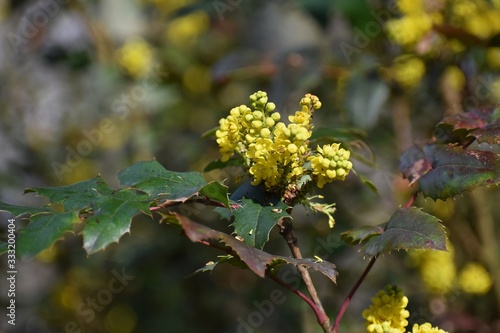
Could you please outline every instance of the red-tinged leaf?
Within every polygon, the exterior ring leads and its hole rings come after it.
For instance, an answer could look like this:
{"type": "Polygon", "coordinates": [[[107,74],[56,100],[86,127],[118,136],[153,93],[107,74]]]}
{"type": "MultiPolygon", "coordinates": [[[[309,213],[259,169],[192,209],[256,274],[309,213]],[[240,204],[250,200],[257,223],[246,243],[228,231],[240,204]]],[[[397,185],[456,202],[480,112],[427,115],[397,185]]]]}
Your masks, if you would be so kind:
{"type": "Polygon", "coordinates": [[[407,178],[410,182],[411,185],[416,181],[423,175],[432,169],[432,165],[427,159],[421,147],[414,145],[408,149],[401,155],[400,160],[400,164],[399,168],[405,178],[407,178]]]}
{"type": "Polygon", "coordinates": [[[420,189],[424,195],[436,199],[440,199],[444,200],[449,197],[452,197],[465,191],[470,191],[479,186],[498,184],[500,181],[500,155],[490,151],[466,150],[458,146],[452,146],[441,144],[429,144],[421,148],[415,145],[403,153],[400,162],[400,169],[405,177],[412,182],[418,181],[420,189]]]}
{"type": "Polygon", "coordinates": [[[475,187],[500,183],[500,155],[493,152],[473,150],[465,150],[460,147],[456,147],[444,145],[428,145],[424,147],[425,156],[432,166],[432,170],[429,171],[418,180],[420,188],[423,194],[434,199],[440,199],[444,200],[467,191],[472,191],[475,187]]]}
{"type": "Polygon", "coordinates": [[[327,261],[323,261],[319,262],[313,259],[297,259],[288,257],[272,255],[268,253],[246,244],[229,235],[209,228],[203,225],[196,223],[181,215],[174,213],[175,217],[189,239],[194,242],[200,242],[219,241],[223,243],[248,266],[248,268],[261,277],[265,277],[266,271],[268,267],[283,263],[293,264],[292,265],[315,269],[326,276],[335,283],[337,273],[335,269],[335,265],[327,261]]]}
{"type": "Polygon", "coordinates": [[[352,229],[342,233],[341,236],[343,240],[350,244],[358,244],[370,239],[375,236],[382,234],[384,230],[385,224],[384,225],[372,226],[363,226],[352,229]]]}
{"type": "Polygon", "coordinates": [[[446,250],[446,237],[444,227],[437,218],[429,214],[423,212],[417,208],[413,207],[409,208],[398,208],[390,218],[383,233],[376,237],[371,238],[361,250],[368,256],[376,256],[396,250],[423,249],[446,250]]]}
{"type": "Polygon", "coordinates": [[[464,144],[469,142],[474,139],[481,143],[483,142],[487,143],[500,145],[500,106],[496,104],[484,106],[480,108],[446,117],[437,125],[435,135],[438,142],[443,143],[455,143],[464,144]]]}

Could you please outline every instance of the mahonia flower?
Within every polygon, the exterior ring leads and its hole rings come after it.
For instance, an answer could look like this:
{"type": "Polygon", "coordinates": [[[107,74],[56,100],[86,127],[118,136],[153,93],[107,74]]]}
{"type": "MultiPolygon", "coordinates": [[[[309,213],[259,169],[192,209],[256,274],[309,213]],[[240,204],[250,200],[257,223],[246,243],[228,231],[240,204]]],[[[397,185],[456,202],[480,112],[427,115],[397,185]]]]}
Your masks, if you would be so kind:
{"type": "Polygon", "coordinates": [[[452,244],[448,242],[447,245],[448,252],[427,250],[423,251],[411,251],[411,256],[419,261],[419,266],[420,274],[424,283],[431,292],[438,294],[444,294],[450,291],[453,287],[456,275],[456,267],[454,261],[454,249],[452,244]]]}
{"type": "Polygon", "coordinates": [[[345,178],[352,168],[352,163],[348,160],[350,156],[350,151],[340,148],[340,144],[328,144],[321,147],[317,146],[318,155],[309,156],[308,160],[311,161],[311,165],[313,170],[313,174],[317,177],[317,184],[320,189],[327,183],[331,182],[335,179],[344,180],[345,178]]]}
{"type": "Polygon", "coordinates": [[[398,332],[404,333],[405,328],[408,324],[407,318],[410,316],[409,311],[405,309],[408,303],[408,299],[404,294],[402,290],[396,286],[387,285],[384,290],[380,290],[372,299],[372,303],[369,308],[363,311],[362,315],[366,322],[367,331],[371,333],[398,332]]]}
{"type": "Polygon", "coordinates": [[[339,147],[340,143],[318,147],[318,154],[313,156],[308,144],[312,133],[313,126],[311,122],[313,112],[322,106],[317,96],[306,94],[300,101],[301,109],[288,117],[289,125],[281,121],[281,116],[278,112],[274,112],[276,105],[268,100],[267,92],[259,91],[250,96],[250,107],[243,105],[232,109],[229,115],[219,121],[219,128],[216,132],[216,139],[222,156],[220,161],[225,162],[236,153],[243,157],[249,172],[253,177],[252,185],[263,183],[269,191],[288,191],[290,201],[299,188],[296,183],[302,175],[312,174],[312,178],[320,188],[326,183],[336,179],[343,180],[353,166],[349,160],[350,152],[339,147]]]}
{"type": "Polygon", "coordinates": [[[456,66],[448,66],[445,70],[443,74],[443,78],[448,85],[454,90],[459,91],[464,88],[466,83],[466,79],[465,76],[460,68],[456,66]]]}
{"type": "Polygon", "coordinates": [[[437,327],[431,327],[433,326],[429,323],[423,323],[425,324],[417,325],[419,324],[414,324],[414,325],[411,332],[409,333],[447,333],[447,332],[437,327]]]}
{"type": "Polygon", "coordinates": [[[491,289],[492,285],[492,280],[489,274],[483,266],[478,263],[472,262],[465,265],[458,277],[458,281],[460,286],[462,290],[468,293],[481,295],[487,293],[491,289]]]}

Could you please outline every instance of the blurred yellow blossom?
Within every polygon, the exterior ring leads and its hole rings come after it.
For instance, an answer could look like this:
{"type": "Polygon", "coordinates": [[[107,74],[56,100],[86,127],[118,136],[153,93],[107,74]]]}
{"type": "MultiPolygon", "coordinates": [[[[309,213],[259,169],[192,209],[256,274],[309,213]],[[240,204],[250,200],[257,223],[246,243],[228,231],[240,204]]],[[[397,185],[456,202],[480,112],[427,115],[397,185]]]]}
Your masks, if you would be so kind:
{"type": "Polygon", "coordinates": [[[492,280],[489,273],[487,271],[480,263],[472,262],[465,265],[459,274],[458,279],[459,284],[462,290],[468,293],[475,294],[485,294],[491,289],[492,285],[492,280]]]}
{"type": "Polygon", "coordinates": [[[458,91],[462,90],[465,86],[466,82],[466,79],[462,71],[459,67],[455,66],[448,66],[445,70],[443,74],[443,79],[447,84],[450,87],[454,90],[458,91]]]}
{"type": "Polygon", "coordinates": [[[210,25],[210,21],[208,16],[205,12],[201,11],[197,11],[184,16],[179,17],[174,19],[168,24],[166,32],[166,37],[168,41],[177,46],[189,45],[194,39],[209,29],[210,25]]]}
{"type": "Polygon", "coordinates": [[[116,51],[116,58],[120,66],[124,68],[131,77],[138,78],[144,76],[148,71],[153,62],[153,49],[145,40],[139,37],[135,37],[128,40],[121,48],[116,51]]]}
{"type": "Polygon", "coordinates": [[[398,57],[394,60],[393,71],[393,79],[403,87],[407,89],[411,89],[417,86],[425,73],[425,65],[423,61],[419,58],[411,55],[403,55],[398,57]]]}
{"type": "Polygon", "coordinates": [[[209,68],[205,66],[201,65],[192,65],[184,72],[183,77],[183,84],[186,89],[192,93],[196,94],[200,94],[209,92],[212,84],[211,72],[209,68]]]}

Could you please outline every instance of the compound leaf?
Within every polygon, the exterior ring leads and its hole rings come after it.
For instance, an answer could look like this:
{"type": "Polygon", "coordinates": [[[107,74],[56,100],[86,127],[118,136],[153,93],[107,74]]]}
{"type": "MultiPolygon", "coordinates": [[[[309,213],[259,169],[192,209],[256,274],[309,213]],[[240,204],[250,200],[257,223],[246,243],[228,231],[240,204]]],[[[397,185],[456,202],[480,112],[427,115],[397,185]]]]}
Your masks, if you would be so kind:
{"type": "Polygon", "coordinates": [[[409,208],[398,208],[390,218],[383,233],[378,236],[372,238],[363,246],[362,251],[369,256],[377,256],[383,253],[387,253],[393,250],[423,249],[446,250],[446,237],[443,225],[439,221],[436,217],[423,212],[417,208],[413,207],[409,208]]]}

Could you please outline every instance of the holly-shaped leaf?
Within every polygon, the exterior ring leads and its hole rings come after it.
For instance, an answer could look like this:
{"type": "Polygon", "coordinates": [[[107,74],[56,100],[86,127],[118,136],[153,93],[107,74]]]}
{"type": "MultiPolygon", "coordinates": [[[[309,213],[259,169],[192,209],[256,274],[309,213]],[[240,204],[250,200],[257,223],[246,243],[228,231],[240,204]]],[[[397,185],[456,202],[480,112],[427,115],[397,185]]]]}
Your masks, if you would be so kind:
{"type": "Polygon", "coordinates": [[[77,211],[71,211],[55,214],[40,214],[30,217],[30,223],[25,227],[18,230],[17,254],[23,259],[29,259],[46,249],[47,249],[56,241],[63,238],[64,234],[72,231],[74,223],[80,222],[77,211]]]}
{"type": "Polygon", "coordinates": [[[405,177],[414,181],[418,181],[420,189],[424,195],[436,199],[440,199],[444,200],[466,191],[470,191],[479,186],[496,184],[500,183],[500,155],[496,153],[488,151],[470,150],[464,150],[462,147],[439,144],[428,144],[421,148],[414,146],[404,153],[401,159],[400,169],[405,177]]]}
{"type": "Polygon", "coordinates": [[[444,228],[437,218],[414,207],[397,209],[386,224],[384,232],[378,236],[372,238],[363,246],[362,251],[368,256],[376,256],[396,250],[423,249],[446,250],[446,237],[444,228]]]}
{"type": "Polygon", "coordinates": [[[25,193],[35,193],[38,195],[47,197],[51,203],[63,204],[65,211],[70,211],[84,208],[99,200],[100,197],[110,195],[113,191],[104,181],[99,175],[93,179],[66,186],[58,187],[49,187],[29,188],[25,190],[25,193]]]}
{"type": "Polygon", "coordinates": [[[456,142],[460,144],[466,144],[475,139],[480,143],[485,142],[491,144],[500,145],[500,106],[496,104],[494,105],[489,105],[476,109],[470,111],[452,115],[446,117],[436,126],[435,136],[439,143],[452,143],[456,142]]]}
{"type": "Polygon", "coordinates": [[[201,195],[207,198],[221,203],[228,207],[229,205],[228,200],[227,187],[219,182],[215,182],[207,183],[200,173],[196,172],[175,172],[167,170],[159,163],[154,160],[152,161],[140,161],[127,168],[120,171],[118,177],[122,185],[128,186],[142,191],[150,195],[150,200],[158,200],[184,202],[188,199],[194,196],[201,195]]]}
{"type": "Polygon", "coordinates": [[[0,211],[8,212],[9,213],[13,215],[13,217],[18,217],[22,215],[27,214],[34,215],[42,213],[47,213],[51,211],[49,208],[43,207],[31,207],[12,205],[5,203],[0,201],[0,211]]]}
{"type": "Polygon", "coordinates": [[[280,201],[277,205],[269,206],[264,206],[249,199],[242,199],[240,207],[234,210],[235,221],[231,224],[235,229],[235,233],[242,238],[245,243],[250,246],[262,249],[269,238],[269,234],[272,228],[276,225],[280,218],[290,215],[286,211],[288,207],[287,205],[280,201]]]}
{"type": "Polygon", "coordinates": [[[342,233],[341,238],[346,242],[352,245],[361,243],[375,236],[377,236],[383,233],[385,226],[385,224],[381,225],[375,226],[363,226],[352,229],[342,233]]]}
{"type": "MultiPolygon", "coordinates": [[[[297,259],[288,257],[272,255],[256,248],[248,245],[232,236],[226,234],[212,229],[200,224],[196,223],[181,215],[174,213],[175,217],[189,239],[194,242],[201,242],[205,244],[214,240],[224,243],[234,254],[238,256],[240,260],[246,264],[248,268],[262,278],[265,276],[267,269],[285,263],[291,264],[302,267],[315,269],[325,275],[335,283],[337,273],[335,269],[335,265],[327,261],[319,261],[312,259],[297,259]]],[[[169,221],[172,222],[171,218],[169,221]]]]}
{"type": "Polygon", "coordinates": [[[90,254],[103,249],[110,244],[119,240],[125,233],[130,232],[130,227],[133,217],[140,213],[149,214],[149,209],[148,196],[145,194],[141,194],[131,190],[121,190],[110,196],[102,198],[94,207],[94,213],[86,220],[86,224],[83,230],[84,249],[90,254]]]}

